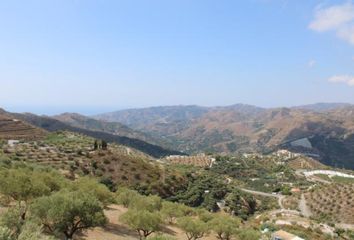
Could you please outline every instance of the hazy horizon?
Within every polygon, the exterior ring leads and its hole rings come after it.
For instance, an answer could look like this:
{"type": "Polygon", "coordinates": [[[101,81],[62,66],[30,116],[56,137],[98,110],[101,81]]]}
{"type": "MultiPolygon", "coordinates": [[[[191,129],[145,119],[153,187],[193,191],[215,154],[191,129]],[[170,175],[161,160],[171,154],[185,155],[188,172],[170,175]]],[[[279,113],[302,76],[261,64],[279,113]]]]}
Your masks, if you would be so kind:
{"type": "Polygon", "coordinates": [[[65,112],[77,112],[89,115],[123,109],[153,106],[180,105],[222,106],[242,103],[265,107],[295,106],[320,102],[341,102],[354,103],[354,0],[322,1],[318,0],[302,1],[268,0],[230,1],[217,2],[209,0],[183,1],[92,1],[42,1],[34,0],[24,1],[15,1],[0,2],[0,107],[17,112],[31,112],[50,115],[65,112]]]}
{"type": "Polygon", "coordinates": [[[105,113],[113,112],[117,111],[133,109],[138,109],[156,107],[186,106],[212,107],[224,107],[239,104],[249,105],[268,109],[275,108],[283,108],[281,107],[289,108],[309,105],[318,104],[352,104],[354,103],[342,102],[314,102],[316,103],[311,103],[295,105],[291,105],[285,106],[286,105],[270,106],[264,106],[256,105],[245,103],[237,103],[222,105],[210,105],[188,104],[162,105],[143,106],[129,107],[130,106],[122,107],[93,107],[87,106],[83,107],[63,106],[50,107],[38,106],[34,106],[29,107],[23,106],[12,106],[8,107],[4,106],[0,106],[0,107],[7,111],[17,113],[31,113],[39,115],[46,115],[50,116],[57,115],[65,113],[76,113],[89,116],[105,113]]]}

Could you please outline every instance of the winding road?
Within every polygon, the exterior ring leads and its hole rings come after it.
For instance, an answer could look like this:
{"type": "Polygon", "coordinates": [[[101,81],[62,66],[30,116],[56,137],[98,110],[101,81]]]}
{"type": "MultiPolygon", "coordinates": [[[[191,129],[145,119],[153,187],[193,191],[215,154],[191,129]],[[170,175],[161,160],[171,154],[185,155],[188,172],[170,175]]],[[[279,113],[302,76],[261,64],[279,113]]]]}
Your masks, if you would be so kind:
{"type": "Polygon", "coordinates": [[[284,198],[284,196],[280,194],[274,194],[268,193],[257,191],[241,188],[239,189],[242,191],[256,195],[258,195],[268,197],[277,198],[278,200],[279,207],[283,210],[284,208],[283,204],[282,203],[282,202],[284,198]]]}

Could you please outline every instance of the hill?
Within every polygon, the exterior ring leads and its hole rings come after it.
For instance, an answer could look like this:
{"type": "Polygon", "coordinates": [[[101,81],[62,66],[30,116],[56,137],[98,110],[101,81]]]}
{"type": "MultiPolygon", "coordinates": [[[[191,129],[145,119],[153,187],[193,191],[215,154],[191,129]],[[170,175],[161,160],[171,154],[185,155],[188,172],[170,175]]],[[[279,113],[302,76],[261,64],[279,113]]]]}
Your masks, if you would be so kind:
{"type": "Polygon", "coordinates": [[[132,138],[121,136],[99,131],[94,131],[76,127],[70,125],[49,117],[44,116],[40,116],[28,113],[24,114],[12,113],[7,115],[9,115],[24,122],[28,123],[37,127],[37,128],[44,129],[49,132],[62,131],[68,131],[80,133],[95,138],[104,140],[108,142],[111,142],[127,146],[136,149],[149,155],[158,158],[170,155],[179,155],[184,153],[176,151],[166,149],[157,145],[151,144],[146,142],[139,139],[132,138]]]}
{"type": "Polygon", "coordinates": [[[305,109],[315,111],[325,111],[332,110],[340,108],[349,107],[353,105],[346,103],[316,103],[314,104],[302,105],[294,107],[294,108],[301,109],[305,109]]]}
{"type": "Polygon", "coordinates": [[[9,139],[24,140],[30,140],[39,139],[45,136],[47,132],[43,130],[13,117],[13,116],[7,114],[5,111],[1,110],[0,113],[0,139],[11,140],[9,139]]]}
{"type": "Polygon", "coordinates": [[[166,145],[175,146],[178,150],[190,153],[201,152],[235,153],[240,152],[267,152],[272,151],[280,147],[289,149],[296,152],[305,153],[320,160],[324,163],[329,165],[354,169],[354,106],[345,104],[319,104],[290,108],[276,108],[266,109],[248,105],[237,104],[232,106],[222,107],[210,107],[186,106],[166,107],[126,110],[108,114],[103,114],[95,117],[104,120],[121,122],[135,129],[151,134],[164,140],[166,145]]]}
{"type": "Polygon", "coordinates": [[[143,132],[135,130],[124,125],[118,122],[111,122],[99,120],[75,113],[65,113],[51,117],[74,127],[95,131],[110,133],[114,135],[122,136],[137,139],[158,145],[160,140],[154,138],[143,132]]]}

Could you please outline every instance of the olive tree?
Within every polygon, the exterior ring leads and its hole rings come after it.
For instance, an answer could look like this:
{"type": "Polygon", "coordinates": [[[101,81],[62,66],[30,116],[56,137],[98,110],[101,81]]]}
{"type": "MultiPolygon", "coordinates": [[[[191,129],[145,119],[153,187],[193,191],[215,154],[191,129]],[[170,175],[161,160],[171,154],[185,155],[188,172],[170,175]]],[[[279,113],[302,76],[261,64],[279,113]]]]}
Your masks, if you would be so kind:
{"type": "Polygon", "coordinates": [[[146,196],[140,196],[134,199],[134,201],[131,201],[129,205],[129,208],[138,210],[143,209],[147,211],[153,212],[161,210],[162,206],[162,200],[160,197],[153,195],[145,197],[146,196]]]}
{"type": "Polygon", "coordinates": [[[244,230],[240,230],[238,234],[235,236],[237,236],[239,240],[259,240],[261,236],[260,232],[252,229],[242,229],[244,230]]]}
{"type": "Polygon", "coordinates": [[[116,194],[116,199],[117,203],[122,205],[127,208],[128,208],[131,203],[131,202],[135,201],[138,197],[140,197],[139,193],[133,190],[131,190],[127,188],[121,187],[123,188],[119,188],[116,194]]]}
{"type": "Polygon", "coordinates": [[[60,190],[65,181],[64,182],[63,178],[53,172],[48,172],[30,169],[28,168],[19,168],[17,169],[8,169],[0,171],[0,193],[11,201],[15,201],[17,203],[20,215],[23,220],[25,219],[29,204],[36,198],[42,196],[51,194],[52,192],[60,190]]]}
{"type": "Polygon", "coordinates": [[[184,231],[186,235],[188,240],[196,240],[201,238],[205,236],[208,232],[208,224],[198,219],[196,219],[192,217],[184,217],[179,219],[178,220],[177,222],[179,227],[184,231]]]}
{"type": "Polygon", "coordinates": [[[217,236],[216,237],[221,240],[230,240],[232,236],[236,234],[241,222],[240,221],[240,220],[234,217],[228,216],[223,216],[219,215],[221,216],[214,217],[209,223],[210,228],[215,232],[217,236]]]}
{"type": "Polygon", "coordinates": [[[71,185],[71,189],[75,191],[81,191],[96,197],[104,206],[105,207],[114,202],[114,198],[113,195],[105,185],[101,184],[96,180],[88,177],[84,177],[80,178],[71,185]]]}
{"type": "Polygon", "coordinates": [[[164,201],[162,204],[161,213],[165,221],[170,224],[174,223],[175,219],[188,215],[191,213],[192,209],[182,204],[175,203],[167,201],[164,201]]]}
{"type": "Polygon", "coordinates": [[[44,240],[55,239],[44,235],[42,230],[42,226],[38,223],[34,221],[30,220],[25,221],[21,218],[20,218],[18,213],[18,209],[14,208],[11,208],[1,216],[0,227],[0,240],[44,240]]]}
{"type": "Polygon", "coordinates": [[[48,196],[46,196],[36,199],[35,201],[31,206],[31,214],[41,222],[46,230],[56,235],[63,236],[67,239],[72,239],[75,234],[86,229],[104,225],[107,221],[103,211],[103,206],[95,197],[89,194],[78,191],[77,192],[61,191],[48,196]]]}
{"type": "Polygon", "coordinates": [[[151,212],[146,210],[140,210],[140,211],[133,209],[134,210],[129,210],[124,214],[120,217],[120,220],[138,233],[140,239],[143,239],[147,237],[152,234],[152,233],[160,230],[160,226],[162,222],[161,218],[159,214],[155,212],[151,212]]]}

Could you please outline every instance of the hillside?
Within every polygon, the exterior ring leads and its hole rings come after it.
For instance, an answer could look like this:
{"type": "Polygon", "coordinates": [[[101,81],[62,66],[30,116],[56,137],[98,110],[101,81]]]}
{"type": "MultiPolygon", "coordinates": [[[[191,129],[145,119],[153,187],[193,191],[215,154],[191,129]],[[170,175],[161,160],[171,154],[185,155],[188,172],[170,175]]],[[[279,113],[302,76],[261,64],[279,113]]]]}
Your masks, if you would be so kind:
{"type": "Polygon", "coordinates": [[[22,142],[11,146],[6,144],[0,145],[0,160],[8,159],[8,161],[30,163],[54,168],[60,171],[70,178],[74,178],[80,176],[89,175],[110,182],[114,185],[122,185],[140,189],[146,188],[156,194],[157,193],[162,196],[168,196],[172,194],[173,189],[182,184],[184,180],[180,175],[161,166],[148,155],[134,149],[115,144],[109,144],[108,149],[94,149],[94,143],[95,139],[81,134],[65,131],[50,133],[45,137],[40,140],[22,142]],[[174,181],[169,181],[169,177],[173,177],[174,181]]]}
{"type": "Polygon", "coordinates": [[[5,113],[5,111],[0,111],[0,139],[11,140],[9,139],[18,140],[30,140],[39,139],[46,135],[46,131],[42,129],[38,128],[12,117],[12,116],[5,113]]]}
{"type": "Polygon", "coordinates": [[[95,131],[110,133],[114,135],[122,136],[132,138],[139,139],[150,143],[159,144],[159,140],[152,137],[145,133],[140,131],[134,130],[118,122],[111,122],[98,120],[75,113],[65,113],[51,117],[74,127],[95,131]]]}
{"type": "Polygon", "coordinates": [[[154,108],[127,110],[96,116],[97,118],[109,121],[118,121],[140,131],[162,138],[168,146],[175,146],[179,150],[191,153],[198,152],[221,152],[225,153],[246,152],[268,152],[278,148],[279,146],[316,157],[326,164],[339,167],[354,168],[354,139],[354,107],[346,104],[319,104],[290,108],[281,108],[265,109],[247,105],[238,104],[232,106],[207,108],[203,107],[191,106],[162,107],[154,108]]]}
{"type": "Polygon", "coordinates": [[[151,144],[144,141],[138,139],[121,136],[116,135],[104,132],[96,131],[89,130],[72,126],[52,118],[44,116],[40,116],[28,113],[24,114],[12,113],[10,115],[17,119],[20,119],[25,122],[33,125],[39,128],[44,129],[50,132],[59,131],[65,130],[80,133],[95,138],[104,140],[108,142],[112,142],[130,147],[136,149],[149,155],[153,157],[159,158],[165,156],[179,154],[183,154],[183,153],[176,151],[166,149],[157,145],[151,144]]]}

